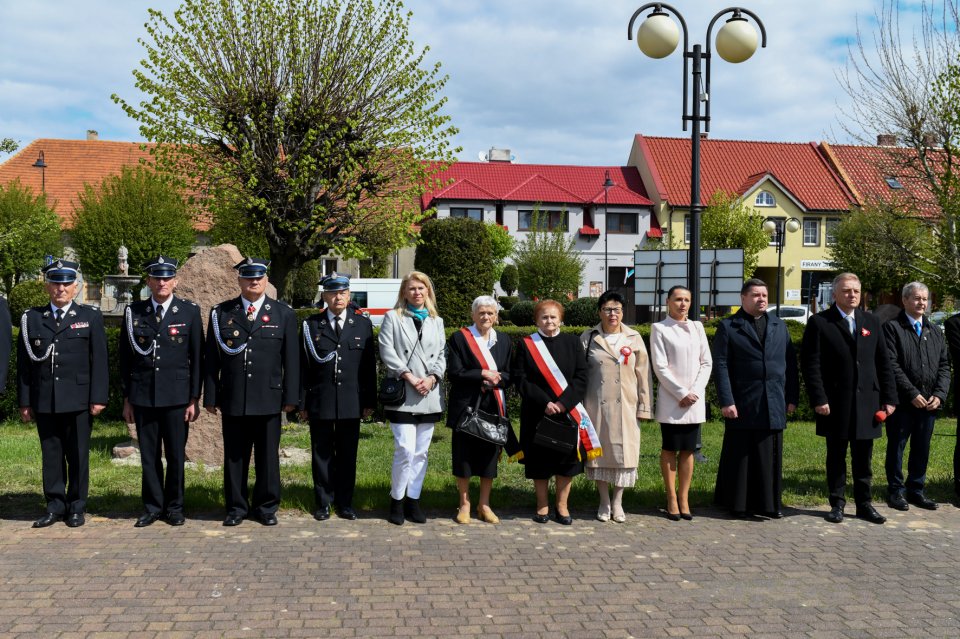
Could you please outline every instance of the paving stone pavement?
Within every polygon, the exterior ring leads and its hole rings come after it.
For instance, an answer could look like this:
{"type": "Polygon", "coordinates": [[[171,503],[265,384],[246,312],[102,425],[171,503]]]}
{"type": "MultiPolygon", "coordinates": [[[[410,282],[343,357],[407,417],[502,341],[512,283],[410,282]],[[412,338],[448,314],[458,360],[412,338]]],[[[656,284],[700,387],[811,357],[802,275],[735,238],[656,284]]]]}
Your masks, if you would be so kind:
{"type": "Polygon", "coordinates": [[[506,513],[500,526],[475,522],[461,527],[448,518],[434,517],[425,525],[392,526],[375,512],[353,522],[334,519],[320,523],[301,513],[281,513],[279,526],[267,528],[253,522],[226,529],[211,515],[175,529],[162,523],[136,530],[131,519],[88,518],[87,526],[72,530],[61,524],[33,531],[28,520],[0,520],[0,634],[4,637],[403,637],[735,637],[960,637],[960,510],[945,504],[939,511],[898,513],[879,507],[891,520],[882,527],[850,518],[841,525],[827,524],[818,510],[792,510],[780,521],[731,521],[716,511],[698,510],[694,522],[670,522],[654,511],[631,513],[626,524],[596,522],[585,513],[570,526],[535,524],[525,512],[506,513]]]}

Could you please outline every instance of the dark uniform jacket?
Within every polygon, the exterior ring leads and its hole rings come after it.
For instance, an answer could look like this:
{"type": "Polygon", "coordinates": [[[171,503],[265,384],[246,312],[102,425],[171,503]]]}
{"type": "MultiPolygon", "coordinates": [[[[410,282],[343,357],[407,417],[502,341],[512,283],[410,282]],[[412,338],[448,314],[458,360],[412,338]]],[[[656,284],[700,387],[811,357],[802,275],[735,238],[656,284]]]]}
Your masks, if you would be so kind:
{"type": "Polygon", "coordinates": [[[211,320],[208,326],[204,360],[205,375],[204,392],[204,406],[217,406],[227,416],[264,415],[279,413],[284,405],[297,405],[299,400],[299,372],[298,337],[295,313],[288,305],[266,296],[257,316],[251,323],[246,318],[246,304],[239,296],[214,307],[211,311],[211,320]],[[244,349],[234,354],[225,353],[220,343],[228,349],[237,349],[245,345],[244,349]]]}
{"type": "Polygon", "coordinates": [[[922,318],[921,336],[916,334],[912,318],[908,317],[905,311],[901,311],[897,318],[889,321],[882,326],[890,361],[895,377],[900,404],[909,405],[919,394],[926,398],[936,395],[944,405],[949,390],[950,376],[949,358],[945,338],[941,329],[932,325],[926,317],[922,318]]]}
{"type": "Polygon", "coordinates": [[[2,395],[6,387],[12,336],[11,319],[8,306],[5,298],[0,297],[0,395],[2,395]]]}
{"type": "Polygon", "coordinates": [[[200,308],[192,302],[173,296],[159,326],[156,321],[152,298],[129,305],[129,321],[125,314],[119,337],[119,366],[123,396],[136,406],[153,407],[183,406],[200,397],[202,381],[201,371],[203,338],[200,308]],[[148,355],[141,355],[131,346],[131,342],[142,351],[148,351],[156,341],[156,348],[148,355]]]}
{"type": "Polygon", "coordinates": [[[17,341],[18,399],[20,407],[30,406],[36,413],[62,413],[86,411],[91,404],[106,405],[108,400],[108,354],[102,316],[98,309],[73,302],[58,328],[50,304],[32,308],[25,312],[27,329],[17,341]],[[43,361],[35,362],[30,358],[25,342],[29,342],[29,348],[35,357],[41,358],[50,353],[43,361]]]}
{"type": "Polygon", "coordinates": [[[750,315],[742,310],[722,321],[718,327],[713,341],[713,372],[720,407],[736,405],[738,418],[725,420],[728,428],[748,429],[779,430],[786,428],[786,405],[799,403],[799,378],[795,352],[785,323],[775,315],[768,313],[763,345],[761,345],[750,315]]]}
{"type": "Polygon", "coordinates": [[[362,410],[376,408],[376,361],[374,347],[372,324],[368,318],[347,308],[346,321],[338,338],[326,310],[311,316],[304,322],[307,327],[301,338],[302,349],[300,353],[303,396],[299,407],[308,412],[311,419],[330,420],[362,418],[362,410]],[[305,340],[308,333],[312,344],[312,350],[305,340]],[[318,362],[314,354],[325,362],[318,362]]]}
{"type": "Polygon", "coordinates": [[[896,385],[879,319],[858,309],[855,310],[855,338],[849,334],[848,326],[835,305],[809,318],[804,334],[801,352],[801,368],[810,402],[813,407],[830,404],[830,416],[816,415],[816,431],[818,435],[843,439],[876,439],[882,435],[882,428],[873,416],[884,404],[897,405],[896,385]]]}

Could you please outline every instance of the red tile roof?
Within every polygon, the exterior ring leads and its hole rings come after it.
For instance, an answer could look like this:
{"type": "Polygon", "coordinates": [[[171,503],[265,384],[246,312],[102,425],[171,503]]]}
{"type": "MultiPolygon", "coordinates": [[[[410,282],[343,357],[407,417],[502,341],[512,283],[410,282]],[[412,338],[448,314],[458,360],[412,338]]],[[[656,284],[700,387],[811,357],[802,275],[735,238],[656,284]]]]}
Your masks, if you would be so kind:
{"type": "MultiPolygon", "coordinates": [[[[858,203],[854,195],[812,143],[790,143],[702,139],[701,144],[701,202],[706,203],[717,190],[741,194],[768,174],[781,184],[808,210],[847,210],[858,203]]],[[[690,206],[691,143],[689,138],[650,137],[637,134],[634,143],[651,170],[654,182],[661,198],[673,206],[690,206]]]]}
{"type": "Polygon", "coordinates": [[[938,216],[940,210],[935,198],[923,181],[906,165],[912,157],[916,157],[914,151],[905,147],[835,145],[824,142],[819,147],[821,151],[845,180],[860,201],[864,203],[875,200],[899,203],[914,209],[923,216],[938,216]],[[892,188],[886,178],[894,178],[902,185],[902,189],[892,188]]]}
{"type": "MultiPolygon", "coordinates": [[[[36,193],[40,193],[44,179],[49,202],[62,220],[64,228],[70,228],[73,222],[74,212],[85,184],[98,187],[105,177],[119,174],[123,166],[135,166],[143,159],[149,159],[149,143],[141,150],[142,143],[90,140],[36,139],[0,165],[0,184],[5,184],[17,178],[36,193]],[[44,154],[45,171],[33,166],[42,150],[44,154]]],[[[195,224],[198,230],[204,230],[210,226],[205,218],[195,224]]]]}
{"type": "Polygon", "coordinates": [[[515,202],[573,204],[580,206],[604,202],[603,184],[607,170],[615,186],[609,189],[609,203],[617,205],[652,206],[636,167],[601,167],[554,165],[518,164],[503,162],[456,162],[437,177],[442,182],[453,181],[450,185],[424,195],[422,205],[424,209],[433,206],[436,200],[498,200],[515,202]]]}

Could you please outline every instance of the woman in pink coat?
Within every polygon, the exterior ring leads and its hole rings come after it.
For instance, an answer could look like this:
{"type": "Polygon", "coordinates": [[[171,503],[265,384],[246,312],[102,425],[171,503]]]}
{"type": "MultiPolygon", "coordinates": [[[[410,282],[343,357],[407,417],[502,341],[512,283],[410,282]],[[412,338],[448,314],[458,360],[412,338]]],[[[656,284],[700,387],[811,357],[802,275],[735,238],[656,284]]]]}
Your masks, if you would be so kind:
{"type": "Polygon", "coordinates": [[[694,455],[700,427],[706,416],[704,393],[712,370],[712,357],[703,326],[700,322],[687,320],[687,315],[691,301],[690,290],[680,286],[673,286],[667,294],[668,317],[651,326],[650,352],[653,371],[659,382],[655,418],[661,424],[662,444],[660,463],[667,499],[667,516],[669,520],[692,519],[688,498],[694,465],[694,455]]]}

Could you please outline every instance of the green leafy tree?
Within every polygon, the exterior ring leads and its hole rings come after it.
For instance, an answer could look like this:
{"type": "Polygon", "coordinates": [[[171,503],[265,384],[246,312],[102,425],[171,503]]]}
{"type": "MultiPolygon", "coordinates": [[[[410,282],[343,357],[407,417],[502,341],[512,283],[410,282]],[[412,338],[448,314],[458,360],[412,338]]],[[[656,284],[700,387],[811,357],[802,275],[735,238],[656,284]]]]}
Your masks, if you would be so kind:
{"type": "Polygon", "coordinates": [[[368,257],[359,239],[365,229],[375,225],[393,250],[408,242],[412,226],[423,219],[418,195],[439,185],[432,177],[455,157],[449,142],[456,131],[442,111],[445,100],[439,96],[447,80],[438,63],[426,64],[427,49],[417,50],[409,35],[410,15],[399,0],[186,0],[171,17],[151,9],[142,44],[147,56],[134,71],[136,87],[149,97],[131,103],[114,94],[113,98],[129,116],[139,121],[141,135],[157,144],[153,157],[164,171],[186,177],[192,192],[209,194],[213,200],[229,203],[255,221],[270,246],[271,278],[281,291],[289,272],[301,261],[317,257],[333,248],[346,257],[368,257]]]}
{"type": "Polygon", "coordinates": [[[8,295],[16,284],[38,272],[43,265],[45,255],[60,255],[62,248],[60,218],[49,206],[45,194],[34,195],[30,189],[21,185],[18,179],[0,186],[0,288],[8,295]]]}
{"type": "Polygon", "coordinates": [[[518,243],[514,253],[514,262],[518,270],[520,292],[533,299],[553,298],[561,301],[577,294],[581,283],[585,261],[574,248],[575,239],[567,236],[564,226],[558,226],[553,230],[547,230],[545,217],[541,214],[539,207],[535,207],[532,216],[531,229],[524,240],[518,243]]]}
{"type": "Polygon", "coordinates": [[[740,248],[744,249],[744,279],[751,277],[757,267],[760,252],[769,245],[770,238],[762,228],[763,217],[750,207],[744,204],[738,196],[718,191],[711,198],[701,217],[701,247],[715,249],[740,248]]]}
{"type": "Polygon", "coordinates": [[[477,296],[491,294],[495,280],[491,269],[492,253],[488,234],[482,222],[464,218],[429,219],[421,228],[421,244],[416,251],[415,268],[429,275],[434,284],[439,311],[448,325],[458,326],[471,322],[471,303],[477,296]]]}
{"type": "Polygon", "coordinates": [[[492,255],[492,269],[495,280],[500,278],[506,266],[505,259],[511,256],[514,246],[514,240],[507,229],[500,225],[492,223],[486,223],[485,226],[490,239],[492,255]]]}
{"type": "Polygon", "coordinates": [[[10,138],[2,138],[0,141],[0,153],[10,154],[15,152],[19,147],[18,142],[10,138]]]}
{"type": "Polygon", "coordinates": [[[244,212],[229,206],[219,206],[214,208],[212,212],[213,224],[209,231],[211,245],[234,244],[243,256],[268,257],[270,253],[269,245],[262,231],[257,228],[256,220],[251,219],[244,212]]]}
{"type": "Polygon", "coordinates": [[[506,264],[500,276],[499,282],[502,289],[508,296],[512,296],[518,290],[519,282],[519,274],[516,265],[512,264],[506,264]]]}
{"type": "Polygon", "coordinates": [[[21,282],[15,285],[10,292],[8,300],[11,316],[15,325],[17,325],[24,311],[35,306],[40,306],[50,301],[43,283],[36,279],[29,279],[21,282]]]}
{"type": "Polygon", "coordinates": [[[86,279],[100,282],[105,275],[117,273],[117,253],[121,244],[127,247],[131,274],[138,273],[141,265],[149,258],[161,253],[181,261],[187,257],[195,239],[192,219],[187,204],[175,186],[151,170],[144,167],[124,167],[120,174],[106,177],[97,189],[87,183],[80,195],[71,237],[86,279]]]}
{"type": "MultiPolygon", "coordinates": [[[[913,280],[930,281],[936,267],[931,257],[935,252],[935,240],[920,220],[913,216],[905,215],[899,207],[889,204],[875,203],[855,212],[838,224],[834,234],[835,242],[826,250],[835,270],[853,272],[857,274],[863,284],[864,289],[876,293],[897,292],[904,283],[913,280]]],[[[936,292],[933,285],[927,284],[936,292]]]]}

